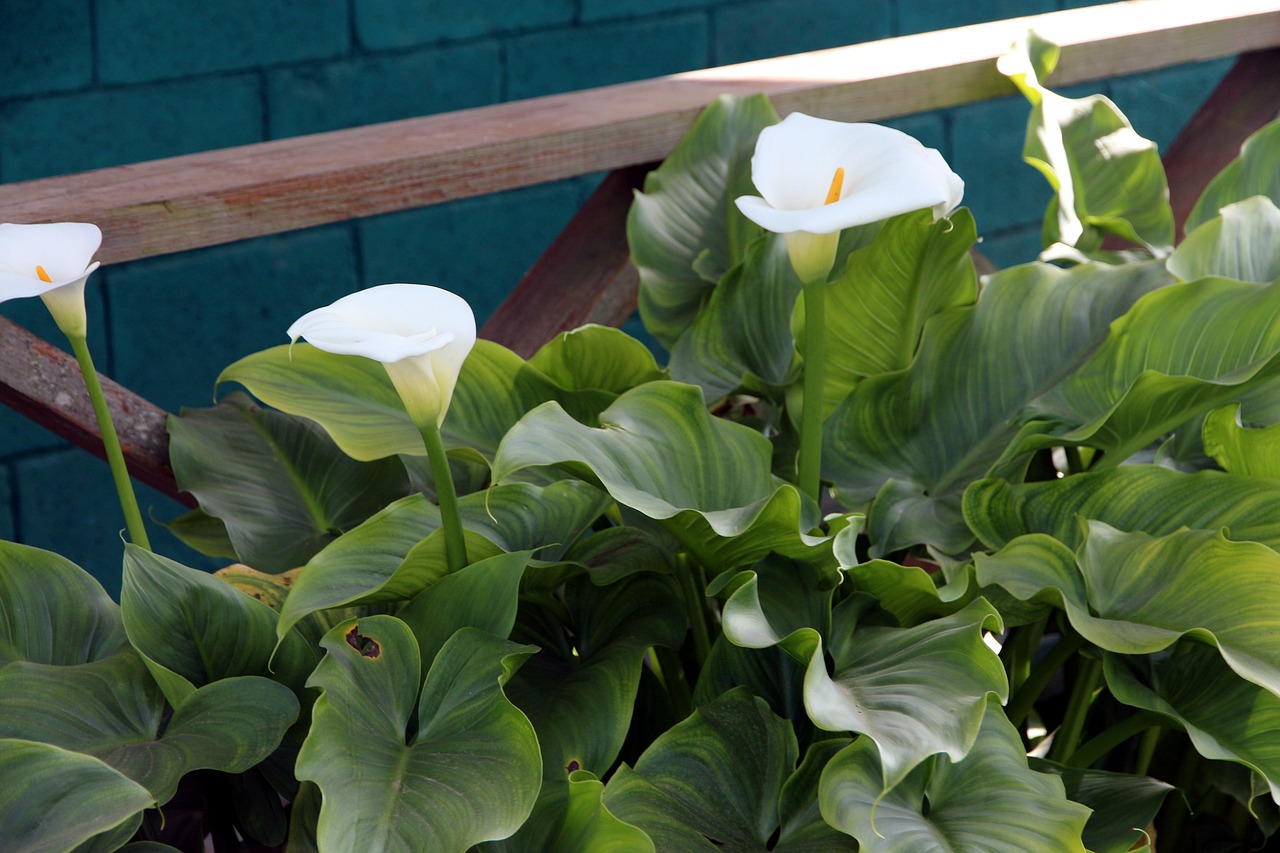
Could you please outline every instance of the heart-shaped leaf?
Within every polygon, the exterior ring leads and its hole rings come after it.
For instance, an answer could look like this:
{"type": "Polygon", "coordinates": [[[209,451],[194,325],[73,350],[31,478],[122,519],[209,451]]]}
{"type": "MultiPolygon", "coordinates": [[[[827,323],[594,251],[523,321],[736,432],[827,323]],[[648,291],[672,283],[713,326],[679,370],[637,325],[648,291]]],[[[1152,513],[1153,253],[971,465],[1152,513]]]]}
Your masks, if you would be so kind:
{"type": "Polygon", "coordinates": [[[665,373],[657,364],[653,354],[642,342],[614,327],[591,324],[558,334],[540,348],[527,362],[528,366],[539,371],[560,387],[572,391],[599,390],[619,394],[646,382],[664,378],[665,373]]]}
{"type": "Polygon", "coordinates": [[[1031,31],[1013,51],[1001,57],[997,67],[1019,87],[1032,105],[1024,148],[1024,160],[1044,173],[1058,194],[1045,217],[1045,245],[1060,242],[1087,252],[1100,248],[1102,234],[1112,234],[1145,246],[1158,255],[1168,254],[1174,244],[1174,225],[1164,170],[1155,144],[1141,137],[1111,101],[1100,94],[1072,100],[1046,89],[1042,82],[1055,68],[1060,49],[1031,31]]]}
{"type": "Polygon", "coordinates": [[[834,482],[845,504],[855,507],[877,498],[882,489],[894,489],[895,499],[875,502],[868,523],[874,557],[924,541],[952,554],[963,550],[973,539],[958,510],[963,489],[998,466],[1017,442],[1026,404],[1056,384],[1105,340],[1111,321],[1128,310],[1141,296],[1171,280],[1161,265],[1152,263],[1115,267],[1087,263],[1066,271],[1043,263],[1018,267],[991,275],[975,307],[953,309],[935,316],[925,327],[916,361],[905,371],[879,375],[863,381],[825,423],[823,456],[824,476],[834,482]]]}
{"type": "Polygon", "coordinates": [[[128,839],[139,824],[143,810],[156,804],[153,796],[143,787],[96,758],[49,744],[18,739],[0,738],[0,773],[9,782],[0,787],[0,836],[10,849],[33,853],[59,853],[70,850],[100,834],[107,834],[116,842],[106,849],[114,849],[128,839]]]}
{"type": "Polygon", "coordinates": [[[74,665],[104,658],[116,650],[126,639],[119,608],[95,579],[73,563],[55,553],[7,541],[0,541],[0,668],[15,660],[50,665],[74,665]]]}
{"type": "Polygon", "coordinates": [[[1093,465],[1093,471],[1113,467],[1197,415],[1236,398],[1280,372],[1280,326],[1271,320],[1280,309],[1280,284],[1257,284],[1218,278],[1207,278],[1164,288],[1145,297],[1113,325],[1110,337],[1076,371],[1029,406],[1028,416],[1063,425],[1024,445],[1028,448],[1078,442],[1106,451],[1106,457],[1093,465]]]}
{"type": "Polygon", "coordinates": [[[199,686],[236,676],[255,675],[270,678],[289,686],[300,699],[307,699],[304,682],[317,660],[315,650],[297,632],[284,633],[275,656],[277,615],[271,608],[205,572],[198,571],[130,544],[125,547],[121,611],[130,642],[140,652],[171,705],[179,709],[199,686]]]}
{"type": "Polygon", "coordinates": [[[316,782],[323,795],[317,832],[319,848],[332,851],[366,851],[372,849],[410,849],[462,851],[474,844],[511,835],[529,815],[540,787],[541,767],[537,737],[527,719],[505,697],[501,687],[534,648],[516,645],[473,628],[456,632],[435,657],[418,692],[422,660],[409,626],[390,616],[374,616],[338,624],[321,642],[327,652],[309,682],[323,691],[313,710],[313,724],[297,761],[297,778],[316,782]]]}
{"type": "Polygon", "coordinates": [[[873,741],[862,737],[834,757],[823,772],[819,793],[822,814],[830,824],[855,837],[865,853],[1024,853],[1035,850],[1086,853],[1080,838],[1090,810],[1065,798],[1063,783],[1059,778],[1030,770],[1020,736],[993,699],[988,702],[979,732],[963,761],[955,762],[943,755],[918,767],[900,784],[886,792],[881,784],[884,773],[873,741]]]}
{"type": "Polygon", "coordinates": [[[799,573],[766,572],[758,576],[746,572],[734,579],[737,587],[724,606],[724,635],[738,645],[757,648],[779,645],[808,666],[804,684],[804,704],[812,722],[823,730],[860,732],[877,743],[886,775],[885,788],[890,788],[927,757],[945,751],[956,761],[962,758],[976,736],[989,693],[1007,699],[1008,683],[998,657],[982,642],[983,631],[1001,626],[999,616],[987,602],[978,600],[956,613],[909,628],[856,627],[857,610],[844,606],[831,615],[830,590],[820,592],[799,573]],[[832,657],[834,674],[830,674],[823,651],[824,637],[832,657]]]}
{"type": "MultiPolygon", "coordinates": [[[[977,299],[977,280],[969,250],[977,240],[975,223],[969,211],[962,209],[935,223],[931,210],[908,213],[888,220],[870,245],[851,254],[842,274],[828,284],[826,294],[826,370],[824,386],[824,410],[830,413],[864,377],[906,369],[914,358],[924,325],[933,316],[949,308],[971,304],[977,299]]],[[[795,326],[798,339],[803,342],[804,302],[796,308],[795,326]]]]}
{"type": "Polygon", "coordinates": [[[945,752],[952,761],[959,761],[973,748],[990,695],[1004,702],[1008,696],[1008,683],[1001,661],[983,641],[984,631],[1001,629],[998,613],[981,598],[956,613],[909,628],[854,627],[837,618],[831,642],[834,675],[829,674],[820,646],[811,655],[805,681],[805,704],[813,723],[826,730],[858,732],[877,745],[877,760],[884,774],[882,789],[891,789],[931,755],[945,752]]]}
{"type": "Polygon", "coordinates": [[[806,503],[793,486],[780,483],[770,472],[772,447],[768,439],[753,429],[709,415],[699,388],[676,382],[651,382],[624,393],[600,415],[601,428],[588,427],[571,418],[558,404],[546,404],[530,413],[506,435],[493,464],[495,481],[500,481],[527,467],[557,466],[598,483],[618,502],[661,521],[714,572],[757,560],[771,551],[804,558],[823,551],[824,538],[805,535],[817,522],[815,507],[806,503]],[[670,470],[681,470],[685,476],[671,477],[670,470]]]}
{"type": "Polygon", "coordinates": [[[1213,531],[1229,527],[1233,539],[1258,541],[1280,549],[1280,484],[1265,479],[1207,471],[1189,474],[1151,465],[1128,465],[1107,472],[1076,475],[1052,481],[1016,484],[992,478],[971,484],[964,497],[965,520],[989,550],[1001,549],[1018,537],[1030,533],[1045,533],[1074,549],[1085,541],[1080,519],[1096,520],[1121,530],[1164,536],[1183,527],[1213,531]]]}
{"type": "Polygon", "coordinates": [[[564,624],[531,615],[517,627],[514,639],[540,644],[542,652],[523,667],[508,684],[508,696],[534,723],[542,749],[544,772],[550,780],[578,768],[603,775],[617,758],[631,722],[644,655],[653,645],[678,649],[686,633],[685,619],[678,591],[668,578],[654,575],[634,575],[604,587],[595,586],[588,577],[577,577],[565,585],[564,600],[568,618],[564,624]]]}
{"type": "MultiPolygon", "coordinates": [[[[370,461],[394,455],[423,456],[427,453],[421,436],[409,417],[382,364],[366,358],[330,354],[303,343],[267,349],[241,359],[224,370],[217,383],[238,382],[260,400],[280,410],[318,422],[341,449],[355,459],[370,461]]],[[[514,353],[493,342],[478,340],[462,367],[442,432],[447,447],[472,449],[489,458],[508,428],[530,409],[548,400],[559,400],[585,416],[605,407],[614,395],[601,389],[567,391],[514,353]]]]}
{"type": "Polygon", "coordinates": [[[190,410],[169,418],[170,455],[179,486],[196,497],[205,513],[222,520],[239,559],[260,570],[283,571],[300,566],[331,540],[410,491],[404,468],[394,456],[374,462],[358,462],[341,451],[314,421],[256,407],[244,394],[231,394],[215,408],[190,410]]]}
{"type": "Polygon", "coordinates": [[[708,290],[740,260],[748,242],[761,230],[738,212],[732,201],[738,196],[753,193],[749,163],[760,130],[777,122],[779,117],[763,95],[745,98],[722,96],[705,108],[686,135],[658,169],[647,175],[643,193],[638,193],[628,216],[627,233],[632,259],[640,274],[639,306],[647,329],[664,345],[670,348],[695,318],[708,290]]]}
{"type": "Polygon", "coordinates": [[[517,602],[521,579],[529,559],[529,551],[501,554],[478,561],[444,577],[417,595],[399,611],[398,617],[413,631],[422,659],[429,664],[455,632],[465,627],[476,628],[500,638],[508,638],[516,618],[517,602]]]}
{"type": "MultiPolygon", "coordinates": [[[[797,769],[798,747],[788,723],[773,714],[762,700],[739,688],[704,706],[654,741],[632,768],[624,766],[617,770],[605,788],[604,803],[615,816],[646,831],[659,850],[711,851],[834,851],[855,849],[800,803],[810,799],[814,763],[797,769]]],[[[830,754],[820,749],[814,761],[819,764],[830,754]]]]}
{"type": "Polygon", "coordinates": [[[1187,529],[1157,538],[1144,533],[1125,533],[1093,520],[1085,543],[1077,554],[1047,536],[1035,533],[1012,542],[994,560],[975,555],[980,582],[1000,584],[1021,599],[1048,596],[1065,609],[1073,627],[1089,641],[1110,652],[1139,655],[1167,649],[1184,635],[1215,645],[1227,665],[1243,678],[1280,695],[1280,554],[1260,543],[1230,541],[1220,533],[1187,529]],[[1017,548],[1025,556],[1011,560],[1005,552],[1017,548]]]}
{"type": "Polygon", "coordinates": [[[181,777],[190,770],[206,768],[234,774],[246,770],[271,754],[299,713],[298,701],[284,685],[252,676],[220,680],[199,689],[166,720],[164,698],[140,657],[128,647],[105,659],[74,666],[49,666],[19,662],[0,671],[0,738],[35,740],[96,757],[149,790],[160,805],[172,798],[181,777]]]}
{"type": "Polygon", "coordinates": [[[785,384],[795,348],[790,319],[802,286],[792,267],[782,235],[768,233],[749,245],[742,263],[730,269],[710,293],[709,299],[671,348],[670,368],[674,379],[702,387],[707,400],[717,400],[745,384],[779,386],[785,384]]]}
{"type": "Polygon", "coordinates": [[[1199,753],[1208,758],[1239,762],[1265,777],[1273,798],[1280,802],[1280,697],[1239,677],[1211,647],[1189,643],[1179,648],[1181,652],[1158,662],[1149,659],[1107,654],[1104,667],[1108,685],[1119,701],[1173,718],[1183,725],[1199,753]]]}
{"type": "Polygon", "coordinates": [[[1030,765],[1034,770],[1059,776],[1063,781],[1068,799],[1093,809],[1082,835],[1082,841],[1091,853],[1151,853],[1151,847],[1138,845],[1151,840],[1144,827],[1150,826],[1168,794],[1175,789],[1172,785],[1150,777],[1065,766],[1041,759],[1030,759],[1030,765]]]}

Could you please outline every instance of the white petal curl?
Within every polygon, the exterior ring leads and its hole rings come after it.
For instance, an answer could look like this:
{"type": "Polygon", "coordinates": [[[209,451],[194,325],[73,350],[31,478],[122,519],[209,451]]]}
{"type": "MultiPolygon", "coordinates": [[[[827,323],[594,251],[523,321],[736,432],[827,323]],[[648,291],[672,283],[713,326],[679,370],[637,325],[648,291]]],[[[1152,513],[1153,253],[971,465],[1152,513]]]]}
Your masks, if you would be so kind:
{"type": "Polygon", "coordinates": [[[825,235],[915,210],[931,209],[936,219],[947,215],[961,202],[964,183],[947,165],[939,153],[898,130],[874,124],[836,122],[793,112],[778,124],[761,131],[752,161],[752,179],[761,196],[742,196],[735,201],[743,214],[766,229],[784,234],[799,231],[825,235]],[[837,169],[845,170],[839,201],[825,203],[837,169]]]}

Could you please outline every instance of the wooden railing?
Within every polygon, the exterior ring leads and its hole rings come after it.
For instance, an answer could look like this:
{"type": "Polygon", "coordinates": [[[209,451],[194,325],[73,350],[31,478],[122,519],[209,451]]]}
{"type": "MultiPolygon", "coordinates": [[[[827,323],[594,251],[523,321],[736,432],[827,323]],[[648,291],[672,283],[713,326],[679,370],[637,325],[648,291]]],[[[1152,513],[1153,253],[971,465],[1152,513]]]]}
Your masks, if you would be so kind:
{"type": "MultiPolygon", "coordinates": [[[[1207,181],[1237,153],[1242,139],[1280,113],[1280,0],[1132,0],[897,38],[560,95],[0,186],[0,219],[12,222],[91,221],[105,232],[99,259],[110,264],[427,205],[601,171],[611,173],[480,332],[526,355],[557,332],[587,322],[622,323],[636,306],[636,275],[628,260],[624,231],[626,211],[647,170],[670,152],[702,108],[720,94],[768,94],[781,114],[797,110],[845,121],[874,121],[1013,94],[1013,87],[995,68],[995,59],[1031,27],[1062,47],[1061,63],[1049,82],[1056,87],[1237,54],[1239,61],[1165,156],[1175,214],[1180,224],[1207,181]]],[[[0,317],[0,401],[101,457],[101,439],[75,363],[59,349],[0,317]]],[[[104,384],[133,476],[181,500],[167,459],[166,412],[104,377],[104,384]]]]}

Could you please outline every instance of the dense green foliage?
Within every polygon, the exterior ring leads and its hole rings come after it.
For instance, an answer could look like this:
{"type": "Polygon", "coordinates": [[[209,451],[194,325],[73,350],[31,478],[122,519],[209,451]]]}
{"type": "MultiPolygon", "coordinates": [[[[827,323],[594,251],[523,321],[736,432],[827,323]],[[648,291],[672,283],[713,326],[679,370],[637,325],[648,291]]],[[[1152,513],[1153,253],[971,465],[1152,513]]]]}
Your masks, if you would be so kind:
{"type": "Polygon", "coordinates": [[[1043,87],[1057,52],[1034,39],[1003,66],[1032,103],[1025,157],[1054,184],[1043,259],[978,279],[970,255],[979,231],[967,209],[938,221],[919,211],[844,233],[827,290],[822,476],[832,495],[821,507],[794,484],[805,318],[782,239],[741,217],[732,200],[748,190],[755,136],[778,118],[764,98],[717,100],[639,195],[628,226],[646,323],[672,355],[666,367],[621,331],[591,326],[561,335],[528,360],[481,340],[463,367],[443,431],[470,563],[452,572],[420,436],[379,364],[298,344],[248,355],[222,374],[248,391],[171,419],[173,470],[201,507],[170,526],[195,548],[242,562],[211,576],[128,545],[119,606],[82,570],[50,552],[0,542],[0,814],[0,839],[20,850],[190,849],[208,831],[218,851],[238,850],[236,836],[291,851],[824,851],[1028,853],[1263,849],[1280,821],[1280,324],[1280,123],[1260,131],[1207,191],[1178,246],[1158,156],[1104,97],[1067,99],[1043,87]]]}

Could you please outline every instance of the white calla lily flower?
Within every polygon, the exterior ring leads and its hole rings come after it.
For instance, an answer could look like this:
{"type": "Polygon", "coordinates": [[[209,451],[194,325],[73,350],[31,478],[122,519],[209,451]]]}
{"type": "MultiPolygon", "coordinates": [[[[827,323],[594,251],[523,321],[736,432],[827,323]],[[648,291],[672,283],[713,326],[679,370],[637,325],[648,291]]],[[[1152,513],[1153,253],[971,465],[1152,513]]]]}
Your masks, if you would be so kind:
{"type": "Polygon", "coordinates": [[[308,312],[290,326],[287,333],[293,342],[304,337],[311,345],[331,353],[362,356],[382,363],[414,423],[420,427],[430,424],[438,428],[444,420],[462,364],[476,341],[476,323],[471,307],[462,297],[443,289],[427,285],[400,283],[377,286],[342,297],[328,306],[308,312]]]}
{"type": "Polygon", "coordinates": [[[90,261],[101,245],[102,235],[98,226],[88,223],[67,222],[40,224],[0,224],[0,302],[11,299],[38,296],[45,302],[59,327],[69,337],[84,337],[87,333],[84,289],[87,278],[100,264],[90,261]]]}
{"type": "Polygon", "coordinates": [[[740,212],[766,229],[784,235],[794,267],[804,282],[812,281],[829,274],[840,230],[917,210],[932,209],[935,220],[949,214],[961,201],[964,185],[939,154],[903,132],[876,124],[837,122],[794,113],[760,133],[752,161],[752,179],[761,196],[744,196],[735,200],[740,212]]]}

